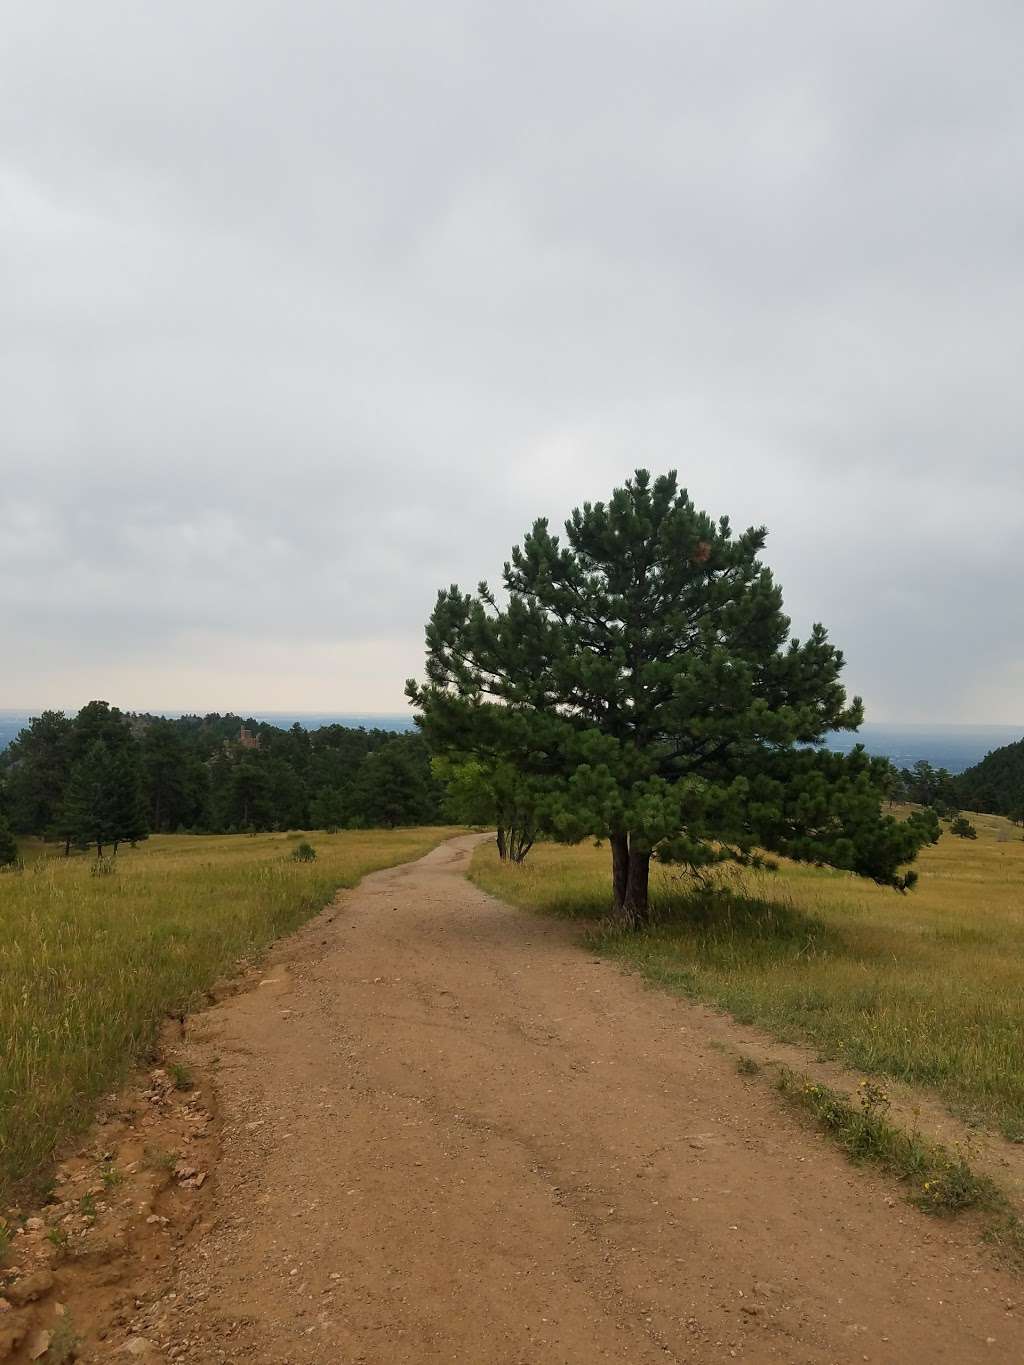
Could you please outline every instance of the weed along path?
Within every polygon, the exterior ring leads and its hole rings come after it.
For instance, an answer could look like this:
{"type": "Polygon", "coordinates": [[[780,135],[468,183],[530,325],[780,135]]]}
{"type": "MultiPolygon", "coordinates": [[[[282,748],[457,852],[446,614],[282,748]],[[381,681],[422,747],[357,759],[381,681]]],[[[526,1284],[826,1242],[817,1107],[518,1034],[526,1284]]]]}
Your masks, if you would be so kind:
{"type": "Polygon", "coordinates": [[[477,837],[464,835],[413,863],[372,875],[270,955],[257,985],[191,1020],[187,1048],[190,1065],[214,1078],[222,1144],[203,1227],[181,1251],[175,1272],[141,1290],[95,1360],[117,1359],[127,1337],[140,1359],[209,1362],[526,1365],[589,1365],[595,1362],[898,1362],[902,1365],[1024,1361],[1024,1325],[1014,1308],[1024,1288],[965,1227],[918,1214],[882,1178],[856,1169],[785,1110],[766,1085],[744,1077],[701,1028],[703,1011],[656,992],[578,947],[566,926],[505,907],[463,877],[477,837]]]}

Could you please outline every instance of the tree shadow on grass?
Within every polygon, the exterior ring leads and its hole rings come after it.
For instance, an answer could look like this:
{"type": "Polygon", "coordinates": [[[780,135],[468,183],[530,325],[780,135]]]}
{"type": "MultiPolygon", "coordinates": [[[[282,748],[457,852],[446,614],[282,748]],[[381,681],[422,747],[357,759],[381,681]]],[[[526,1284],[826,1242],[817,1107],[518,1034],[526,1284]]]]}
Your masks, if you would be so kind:
{"type": "Polygon", "coordinates": [[[653,923],[649,932],[660,939],[682,938],[708,945],[730,943],[758,948],[774,948],[790,954],[815,956],[845,952],[846,948],[841,934],[818,916],[800,909],[787,899],[766,897],[726,888],[713,888],[659,897],[653,904],[653,923]]]}

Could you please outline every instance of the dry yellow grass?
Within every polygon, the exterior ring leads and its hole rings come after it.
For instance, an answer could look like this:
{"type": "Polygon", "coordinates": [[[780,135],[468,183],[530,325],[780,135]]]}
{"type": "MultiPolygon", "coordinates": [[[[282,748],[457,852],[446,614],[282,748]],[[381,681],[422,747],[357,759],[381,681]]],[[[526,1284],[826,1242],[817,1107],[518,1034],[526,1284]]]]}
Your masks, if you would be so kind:
{"type": "MultiPolygon", "coordinates": [[[[785,864],[778,873],[739,876],[740,896],[694,897],[668,869],[655,873],[652,892],[665,919],[650,933],[629,937],[608,929],[595,931],[594,941],[665,987],[714,1003],[788,1041],[807,1042],[861,1070],[896,1077],[934,1090],[961,1115],[995,1124],[1014,1140],[1024,1140],[1024,845],[1020,829],[997,817],[975,816],[979,839],[970,841],[946,835],[919,858],[920,886],[906,897],[843,873],[785,864]]],[[[522,868],[502,867],[490,847],[478,851],[472,874],[481,886],[513,902],[556,913],[588,917],[605,912],[611,899],[607,848],[542,845],[522,868]]]]}
{"type": "Polygon", "coordinates": [[[0,1037],[0,1199],[13,1183],[39,1171],[69,1133],[89,1119],[93,1106],[153,1044],[164,1017],[189,1009],[218,979],[317,912],[340,887],[353,885],[367,872],[420,856],[453,831],[423,828],[306,835],[216,836],[160,836],[118,853],[111,875],[95,875],[90,855],[64,859],[42,845],[28,846],[25,870],[0,874],[0,1037]],[[306,837],[318,853],[315,863],[295,863],[289,854],[306,837]]]}

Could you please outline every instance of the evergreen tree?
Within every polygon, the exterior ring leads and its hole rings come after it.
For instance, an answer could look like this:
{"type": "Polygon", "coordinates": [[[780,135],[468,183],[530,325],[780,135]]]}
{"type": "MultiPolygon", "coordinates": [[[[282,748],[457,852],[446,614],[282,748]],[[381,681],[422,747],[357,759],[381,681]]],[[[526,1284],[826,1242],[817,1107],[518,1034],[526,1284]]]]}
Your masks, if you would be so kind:
{"type": "Polygon", "coordinates": [[[857,749],[848,757],[814,750],[828,731],[857,729],[863,717],[859,698],[849,704],[839,678],[844,659],[818,624],[805,642],[791,641],[780,590],[758,557],[766,540],[763,528],[734,536],[725,517],[715,524],[678,488],[675,473],[653,480],[642,470],[606,503],[586,504],[566,524],[566,545],[538,520],[504,569],[505,605],[482,583],[475,597],[453,587],[440,593],[427,629],[427,684],[408,683],[409,698],[422,709],[422,728],[436,752],[508,766],[532,781],[542,829],[568,842],[595,835],[611,844],[615,906],[629,924],[647,920],[650,857],[699,866],[726,858],[749,862],[760,848],[853,871],[904,890],[916,879],[899,871],[936,832],[933,815],[900,822],[881,813],[887,764],[857,749]]]}
{"type": "Polygon", "coordinates": [[[310,806],[310,821],[313,828],[322,829],[328,832],[333,832],[346,824],[348,816],[348,808],[344,793],[340,789],[333,787],[324,787],[312,800],[310,806]]]}
{"type": "Polygon", "coordinates": [[[370,754],[361,765],[352,787],[351,806],[354,823],[370,827],[426,824],[438,818],[440,793],[430,769],[428,756],[419,736],[400,736],[370,754]]]}
{"type": "Polygon", "coordinates": [[[147,725],[142,741],[142,758],[150,805],[149,818],[152,829],[157,832],[176,829],[182,823],[194,823],[193,812],[194,803],[189,800],[187,788],[190,764],[183,731],[176,724],[163,718],[156,718],[147,725]]]}
{"type": "Polygon", "coordinates": [[[102,742],[108,753],[113,755],[132,742],[132,732],[129,720],[117,707],[111,707],[107,701],[89,701],[77,714],[72,724],[70,745],[72,760],[76,761],[86,755],[97,742],[102,742]]]}
{"type": "Polygon", "coordinates": [[[4,756],[6,798],[13,827],[19,832],[44,834],[54,829],[60,812],[71,761],[71,737],[73,722],[61,711],[45,711],[38,717],[33,717],[11,744],[4,756]]]}
{"type": "Polygon", "coordinates": [[[83,848],[95,843],[98,857],[102,856],[104,846],[112,841],[114,834],[112,767],[110,755],[103,741],[98,738],[72,767],[57,828],[65,841],[65,853],[73,846],[83,848]]]}
{"type": "Polygon", "coordinates": [[[943,817],[952,818],[959,808],[959,798],[956,781],[946,768],[936,768],[925,760],[919,760],[909,769],[903,770],[901,774],[908,801],[930,807],[943,817]]]}
{"type": "Polygon", "coordinates": [[[19,858],[18,847],[7,821],[6,816],[0,813],[0,867],[10,866],[16,864],[19,858]]]}
{"type": "Polygon", "coordinates": [[[148,805],[143,784],[142,770],[137,744],[125,747],[111,759],[109,769],[109,788],[106,801],[109,818],[109,836],[116,852],[119,843],[125,841],[133,845],[149,836],[148,805]]]}
{"type": "Polygon", "coordinates": [[[267,776],[269,804],[272,812],[270,823],[280,829],[301,829],[306,827],[308,822],[308,808],[302,775],[285,758],[271,756],[264,764],[267,776]]]}
{"type": "Polygon", "coordinates": [[[267,765],[261,762],[257,756],[251,755],[233,764],[228,791],[229,811],[228,824],[238,829],[268,829],[274,824],[274,811],[271,795],[271,783],[267,765]]]}

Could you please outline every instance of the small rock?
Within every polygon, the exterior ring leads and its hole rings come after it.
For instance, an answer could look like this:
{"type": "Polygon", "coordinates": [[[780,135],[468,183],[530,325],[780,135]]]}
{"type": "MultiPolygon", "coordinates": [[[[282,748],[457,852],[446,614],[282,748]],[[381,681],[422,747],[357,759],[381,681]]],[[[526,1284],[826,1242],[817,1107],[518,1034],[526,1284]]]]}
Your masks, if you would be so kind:
{"type": "Polygon", "coordinates": [[[28,1359],[33,1360],[41,1359],[48,1352],[53,1333],[46,1330],[38,1330],[33,1334],[28,1344],[28,1359]]]}
{"type": "Polygon", "coordinates": [[[7,1297],[11,1304],[17,1307],[22,1307],[37,1300],[50,1291],[54,1283],[54,1277],[50,1271],[43,1269],[22,1278],[6,1290],[7,1297]]]}
{"type": "Polygon", "coordinates": [[[154,1360],[158,1358],[157,1349],[151,1341],[142,1337],[132,1337],[121,1348],[121,1353],[136,1358],[154,1360]]]}
{"type": "Polygon", "coordinates": [[[0,1297],[0,1314],[11,1310],[11,1304],[6,1298],[0,1297]]]}
{"type": "Polygon", "coordinates": [[[45,1225],[44,1220],[39,1217],[29,1217],[24,1224],[26,1231],[33,1232],[44,1230],[45,1225]]]}

